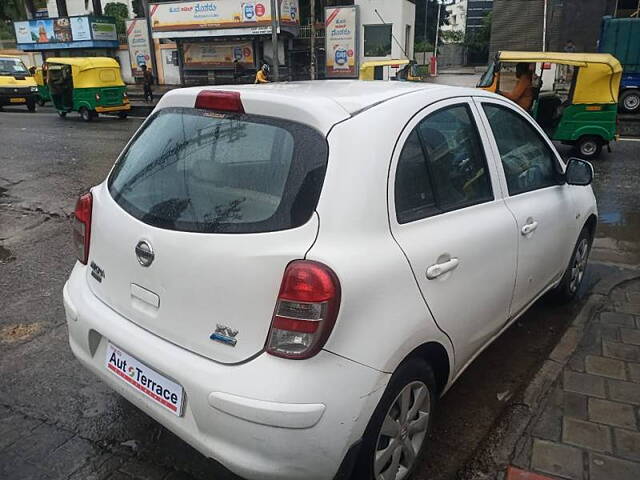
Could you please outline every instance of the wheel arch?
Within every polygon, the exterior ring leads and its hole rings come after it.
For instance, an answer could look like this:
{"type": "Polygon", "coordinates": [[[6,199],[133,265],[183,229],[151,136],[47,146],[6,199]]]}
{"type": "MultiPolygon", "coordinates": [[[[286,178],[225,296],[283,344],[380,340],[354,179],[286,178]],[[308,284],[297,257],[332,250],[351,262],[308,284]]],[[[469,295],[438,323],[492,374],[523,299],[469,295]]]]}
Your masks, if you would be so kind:
{"type": "Polygon", "coordinates": [[[583,226],[583,229],[587,229],[589,233],[590,237],[590,240],[592,243],[595,236],[597,224],[597,216],[593,213],[591,213],[587,219],[583,226]]]}
{"type": "Polygon", "coordinates": [[[446,348],[440,343],[435,341],[431,341],[422,344],[412,350],[402,361],[400,365],[412,359],[420,359],[424,360],[432,367],[435,377],[439,395],[446,389],[451,371],[451,363],[446,348]]]}

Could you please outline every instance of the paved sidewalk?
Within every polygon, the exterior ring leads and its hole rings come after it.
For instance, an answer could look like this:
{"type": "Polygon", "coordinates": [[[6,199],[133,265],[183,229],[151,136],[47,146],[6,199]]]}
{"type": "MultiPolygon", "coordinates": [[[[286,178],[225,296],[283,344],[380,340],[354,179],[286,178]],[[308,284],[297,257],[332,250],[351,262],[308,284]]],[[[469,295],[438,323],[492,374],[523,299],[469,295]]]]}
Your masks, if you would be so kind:
{"type": "MultiPolygon", "coordinates": [[[[583,326],[583,334],[576,348],[565,361],[552,392],[543,403],[517,443],[511,461],[512,465],[507,472],[506,480],[543,479],[599,480],[640,480],[640,278],[622,284],[612,291],[603,309],[583,326]]],[[[580,326],[574,326],[576,339],[581,337],[580,326]]],[[[555,355],[563,354],[556,348],[555,355]]]]}

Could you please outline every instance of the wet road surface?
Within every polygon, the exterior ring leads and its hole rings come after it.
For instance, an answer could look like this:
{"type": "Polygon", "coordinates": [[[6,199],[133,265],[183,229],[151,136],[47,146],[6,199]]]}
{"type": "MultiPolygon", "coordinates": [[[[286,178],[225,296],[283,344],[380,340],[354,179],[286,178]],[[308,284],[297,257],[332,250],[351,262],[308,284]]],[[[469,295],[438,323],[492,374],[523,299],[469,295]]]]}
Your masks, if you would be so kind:
{"type": "MultiPolygon", "coordinates": [[[[72,115],[64,121],[48,113],[27,114],[17,111],[0,112],[0,420],[0,478],[69,478],[79,480],[89,478],[209,479],[219,480],[234,478],[118,396],[77,364],[69,350],[61,295],[62,287],[74,263],[68,217],[79,194],[103,179],[117,155],[141,121],[106,118],[94,123],[84,123],[72,115]]],[[[544,300],[537,304],[478,358],[441,401],[433,429],[429,450],[417,477],[421,479],[453,479],[481,443],[509,401],[528,382],[581,306],[559,307],[544,300]]],[[[638,190],[640,142],[618,142],[611,154],[604,153],[602,160],[595,163],[596,177],[594,188],[599,200],[602,219],[583,295],[595,281],[610,274],[620,265],[638,265],[640,196],[638,190]]]]}

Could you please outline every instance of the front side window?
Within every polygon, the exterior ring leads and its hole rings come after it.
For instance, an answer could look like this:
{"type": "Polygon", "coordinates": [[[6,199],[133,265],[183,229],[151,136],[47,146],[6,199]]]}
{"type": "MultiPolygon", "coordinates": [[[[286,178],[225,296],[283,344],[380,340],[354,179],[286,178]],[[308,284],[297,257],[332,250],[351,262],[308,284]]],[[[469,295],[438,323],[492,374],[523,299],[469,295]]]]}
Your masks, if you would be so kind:
{"type": "Polygon", "coordinates": [[[383,57],[391,55],[392,35],[392,25],[385,24],[381,25],[364,25],[364,57],[383,57]]]}
{"type": "Polygon", "coordinates": [[[159,111],[137,136],[118,161],[109,179],[109,190],[115,201],[126,211],[143,222],[159,228],[202,233],[252,233],[281,230],[300,226],[308,220],[315,209],[324,177],[328,153],[325,138],[311,128],[297,123],[252,115],[221,114],[184,108],[167,108],[159,111]]]}
{"type": "Polygon", "coordinates": [[[558,184],[559,176],[555,155],[547,144],[529,122],[518,113],[508,108],[492,104],[484,103],[483,108],[487,116],[498,147],[506,178],[509,194],[514,195],[558,184]]]}
{"type": "Polygon", "coordinates": [[[21,60],[17,59],[9,58],[0,58],[0,75],[5,75],[9,76],[18,75],[31,75],[27,69],[21,60]]]}
{"type": "Polygon", "coordinates": [[[399,223],[405,223],[432,215],[457,209],[492,200],[493,196],[488,169],[481,142],[469,108],[465,105],[455,105],[438,111],[428,116],[417,125],[407,139],[400,155],[396,172],[395,185],[396,214],[399,223]]]}

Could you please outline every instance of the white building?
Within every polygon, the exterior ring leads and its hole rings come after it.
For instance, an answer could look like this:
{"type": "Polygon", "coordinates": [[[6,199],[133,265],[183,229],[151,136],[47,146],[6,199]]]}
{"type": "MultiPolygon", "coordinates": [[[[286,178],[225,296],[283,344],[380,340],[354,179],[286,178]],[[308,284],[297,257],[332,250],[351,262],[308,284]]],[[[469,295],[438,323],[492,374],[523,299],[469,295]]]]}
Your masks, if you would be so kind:
{"type": "Polygon", "coordinates": [[[441,27],[441,32],[460,32],[464,34],[466,27],[467,9],[468,5],[467,0],[454,0],[445,7],[448,14],[448,23],[441,27]]]}
{"type": "Polygon", "coordinates": [[[355,0],[354,4],[359,7],[360,23],[359,47],[360,57],[360,63],[373,60],[413,58],[415,23],[415,4],[408,0],[355,0]]]}
{"type": "MultiPolygon", "coordinates": [[[[93,13],[93,8],[92,3],[90,0],[86,2],[86,8],[85,5],[85,0],[66,0],[67,10],[68,16],[84,15],[93,13]]],[[[122,3],[127,6],[129,14],[129,19],[134,17],[132,4],[132,0],[101,0],[103,15],[105,6],[109,3],[122,3]]],[[[47,0],[48,17],[52,18],[60,16],[57,7],[56,0],[47,0]]]]}

